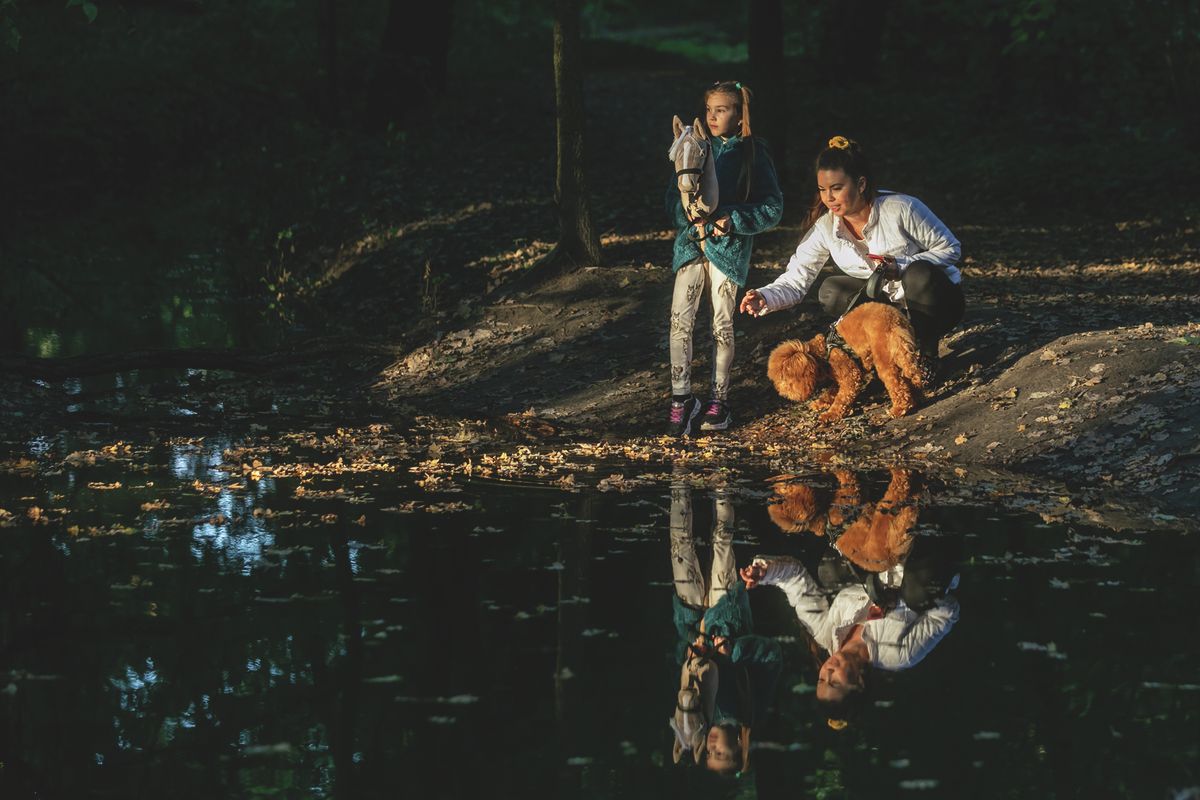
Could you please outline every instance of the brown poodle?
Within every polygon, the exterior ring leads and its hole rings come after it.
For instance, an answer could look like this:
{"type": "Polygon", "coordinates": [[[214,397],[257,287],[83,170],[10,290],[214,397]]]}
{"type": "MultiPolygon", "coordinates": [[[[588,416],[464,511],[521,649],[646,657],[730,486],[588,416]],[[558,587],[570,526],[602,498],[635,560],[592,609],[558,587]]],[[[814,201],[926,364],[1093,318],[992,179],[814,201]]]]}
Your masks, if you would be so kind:
{"type": "Polygon", "coordinates": [[[823,422],[837,421],[846,416],[868,380],[870,371],[874,369],[888,392],[892,405],[888,413],[895,419],[913,411],[925,385],[925,377],[918,365],[918,347],[912,326],[897,309],[884,303],[868,302],[847,313],[836,325],[836,330],[847,346],[827,348],[824,335],[819,334],[806,342],[788,340],[776,347],[768,359],[768,374],[780,395],[787,399],[800,402],[812,397],[818,386],[832,378],[836,386],[827,389],[811,403],[814,410],[828,409],[818,418],[823,422]],[[861,362],[860,366],[846,348],[861,362]]]}

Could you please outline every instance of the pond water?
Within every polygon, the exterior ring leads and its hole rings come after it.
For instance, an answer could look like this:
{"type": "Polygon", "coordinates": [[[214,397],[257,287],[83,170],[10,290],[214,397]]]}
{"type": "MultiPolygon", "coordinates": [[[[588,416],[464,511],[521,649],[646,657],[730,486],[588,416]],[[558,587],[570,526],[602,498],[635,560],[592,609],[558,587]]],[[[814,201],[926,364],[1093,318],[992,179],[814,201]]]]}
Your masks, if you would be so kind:
{"type": "Polygon", "coordinates": [[[688,465],[603,463],[594,475],[641,475],[626,484],[581,478],[572,488],[474,478],[441,483],[396,464],[314,466],[317,453],[299,442],[256,465],[232,438],[211,437],[135,444],[35,439],[0,473],[2,612],[0,619],[0,780],[3,797],[471,797],[958,797],[1197,797],[1200,694],[1193,602],[1200,580],[1195,542],[1187,535],[1122,533],[1048,524],[1032,514],[962,502],[946,487],[912,474],[808,471],[774,483],[768,470],[733,473],[688,465]],[[673,764],[673,732],[687,605],[760,554],[803,567],[812,585],[806,602],[834,602],[868,584],[880,610],[892,613],[922,573],[929,609],[908,611],[905,634],[922,640],[900,670],[869,669],[865,690],[839,730],[816,699],[817,665],[808,632],[782,590],[764,584],[748,591],[754,631],[780,654],[774,677],[748,689],[767,710],[751,728],[749,768],[739,777],[718,777],[684,755],[673,764]],[[891,570],[878,579],[846,554],[891,570]]]}

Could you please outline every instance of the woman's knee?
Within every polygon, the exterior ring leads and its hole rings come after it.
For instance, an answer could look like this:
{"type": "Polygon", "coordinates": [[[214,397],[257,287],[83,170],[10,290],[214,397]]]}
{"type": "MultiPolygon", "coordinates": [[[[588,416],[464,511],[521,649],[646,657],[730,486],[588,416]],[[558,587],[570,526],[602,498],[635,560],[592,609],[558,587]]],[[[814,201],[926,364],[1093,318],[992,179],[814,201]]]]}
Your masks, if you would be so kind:
{"type": "Polygon", "coordinates": [[[826,313],[835,316],[839,316],[844,312],[851,293],[835,279],[828,279],[821,284],[818,293],[818,301],[826,313]]]}
{"type": "Polygon", "coordinates": [[[908,265],[903,274],[901,280],[906,296],[920,295],[930,292],[938,281],[939,277],[947,281],[949,280],[942,269],[926,261],[915,261],[908,265]]]}

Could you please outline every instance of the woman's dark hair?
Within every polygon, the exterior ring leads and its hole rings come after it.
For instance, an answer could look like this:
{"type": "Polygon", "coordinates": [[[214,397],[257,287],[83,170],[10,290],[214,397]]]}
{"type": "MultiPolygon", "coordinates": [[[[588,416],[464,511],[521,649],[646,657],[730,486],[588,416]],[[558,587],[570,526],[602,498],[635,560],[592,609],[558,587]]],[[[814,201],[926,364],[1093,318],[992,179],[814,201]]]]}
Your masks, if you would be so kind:
{"type": "MultiPolygon", "coordinates": [[[[843,170],[854,182],[863,177],[867,183],[862,196],[869,202],[874,200],[876,193],[874,175],[870,162],[859,143],[839,135],[832,137],[818,155],[815,161],[814,174],[822,170],[843,170]]],[[[825,208],[821,200],[819,191],[815,191],[813,200],[805,229],[811,227],[825,212],[825,208]]]]}
{"type": "Polygon", "coordinates": [[[738,181],[741,202],[747,202],[750,196],[756,149],[750,122],[750,103],[753,95],[751,89],[739,81],[717,81],[705,91],[703,98],[706,104],[710,96],[717,93],[728,94],[735,98],[735,106],[738,110],[741,121],[740,135],[744,141],[744,147],[748,148],[746,155],[743,159],[738,181]]]}

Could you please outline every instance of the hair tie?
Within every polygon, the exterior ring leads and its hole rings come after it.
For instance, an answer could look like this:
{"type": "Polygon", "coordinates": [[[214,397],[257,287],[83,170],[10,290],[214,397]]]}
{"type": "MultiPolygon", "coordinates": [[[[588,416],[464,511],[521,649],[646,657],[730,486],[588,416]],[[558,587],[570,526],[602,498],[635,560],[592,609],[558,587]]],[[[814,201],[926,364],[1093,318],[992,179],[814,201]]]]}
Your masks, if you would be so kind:
{"type": "Polygon", "coordinates": [[[852,142],[845,137],[839,135],[831,138],[828,142],[828,147],[834,149],[839,149],[848,150],[851,146],[852,142]]]}
{"type": "Polygon", "coordinates": [[[743,87],[741,82],[735,82],[735,87],[740,91],[743,87]]]}
{"type": "Polygon", "coordinates": [[[827,721],[828,726],[835,731],[839,731],[848,727],[848,723],[846,720],[829,718],[827,721]]]}

